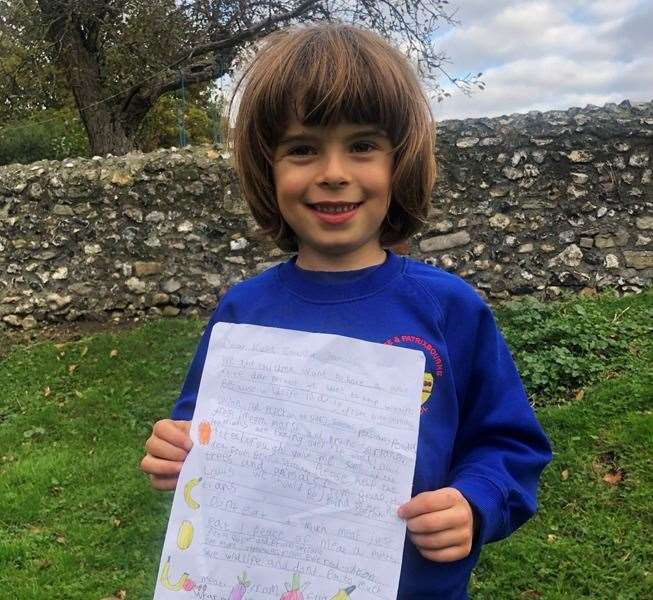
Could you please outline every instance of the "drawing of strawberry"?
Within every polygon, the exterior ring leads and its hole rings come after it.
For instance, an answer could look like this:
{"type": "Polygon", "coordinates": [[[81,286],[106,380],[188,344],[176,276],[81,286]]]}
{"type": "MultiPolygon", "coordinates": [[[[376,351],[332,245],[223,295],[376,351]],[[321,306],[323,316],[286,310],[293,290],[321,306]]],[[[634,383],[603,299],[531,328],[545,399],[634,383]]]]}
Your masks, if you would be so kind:
{"type": "Polygon", "coordinates": [[[304,600],[303,594],[300,588],[300,583],[299,574],[294,574],[292,579],[291,588],[292,589],[288,589],[288,585],[286,582],[286,592],[281,596],[280,600],[304,600]]]}
{"type": "Polygon", "coordinates": [[[242,575],[238,577],[238,584],[235,585],[231,591],[229,598],[229,600],[242,600],[245,595],[247,588],[251,583],[247,578],[246,571],[244,571],[242,575]]]}
{"type": "Polygon", "coordinates": [[[188,579],[184,582],[182,590],[183,589],[186,591],[192,591],[195,586],[195,583],[190,579],[188,579]]]}

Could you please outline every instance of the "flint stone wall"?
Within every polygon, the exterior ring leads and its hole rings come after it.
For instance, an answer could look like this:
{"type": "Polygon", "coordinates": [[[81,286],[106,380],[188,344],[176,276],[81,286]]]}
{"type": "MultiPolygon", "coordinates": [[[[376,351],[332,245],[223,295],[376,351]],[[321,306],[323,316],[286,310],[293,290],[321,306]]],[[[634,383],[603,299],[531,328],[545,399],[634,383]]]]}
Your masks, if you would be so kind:
{"type": "MultiPolygon", "coordinates": [[[[210,310],[227,287],[286,258],[285,254],[255,234],[255,225],[239,196],[239,188],[225,154],[218,148],[202,146],[115,157],[50,161],[0,167],[0,327],[34,328],[41,322],[127,318],[151,314],[178,315],[210,310]]],[[[461,274],[489,299],[528,294],[556,296],[564,289],[600,289],[611,285],[622,291],[639,291],[650,284],[653,274],[653,195],[651,154],[653,147],[653,102],[632,105],[626,101],[621,104],[491,118],[446,121],[439,124],[437,149],[439,175],[429,227],[408,244],[413,257],[461,274]]]]}

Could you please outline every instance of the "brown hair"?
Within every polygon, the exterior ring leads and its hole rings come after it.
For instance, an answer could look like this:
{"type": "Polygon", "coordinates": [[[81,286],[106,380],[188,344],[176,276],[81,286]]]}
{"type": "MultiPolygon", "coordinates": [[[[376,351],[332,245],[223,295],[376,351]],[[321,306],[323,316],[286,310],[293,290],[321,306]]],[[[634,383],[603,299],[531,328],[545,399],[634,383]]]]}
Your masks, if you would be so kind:
{"type": "Polygon", "coordinates": [[[328,126],[343,121],[378,125],[386,131],[393,146],[393,167],[390,208],[381,229],[381,244],[389,246],[406,239],[420,229],[428,213],[431,191],[435,180],[434,125],[428,102],[412,67],[404,56],[377,34],[341,23],[323,23],[277,31],[266,38],[265,46],[239,80],[235,90],[244,85],[234,129],[229,138],[233,141],[234,161],[243,194],[256,221],[281,249],[289,251],[298,249],[295,234],[282,217],[276,201],[272,166],[274,151],[292,115],[307,126],[328,126]]]}

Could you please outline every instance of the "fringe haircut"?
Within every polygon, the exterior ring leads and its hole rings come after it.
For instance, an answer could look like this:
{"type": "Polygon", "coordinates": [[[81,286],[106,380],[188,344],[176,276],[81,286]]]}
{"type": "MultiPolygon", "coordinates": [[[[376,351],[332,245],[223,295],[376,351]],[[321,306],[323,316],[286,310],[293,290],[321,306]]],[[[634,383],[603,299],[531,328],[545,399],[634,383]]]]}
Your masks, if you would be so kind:
{"type": "Polygon", "coordinates": [[[435,126],[428,101],[412,67],[404,55],[377,34],[345,24],[327,22],[277,31],[266,38],[263,46],[239,80],[229,108],[230,114],[237,92],[242,92],[234,129],[227,136],[233,148],[234,161],[243,194],[257,223],[285,252],[298,249],[295,234],[282,218],[276,201],[272,167],[274,152],[292,117],[307,126],[330,126],[345,121],[379,126],[387,132],[393,147],[393,168],[389,211],[381,229],[381,245],[390,246],[406,239],[421,229],[426,220],[436,173],[434,152],[435,126]]]}

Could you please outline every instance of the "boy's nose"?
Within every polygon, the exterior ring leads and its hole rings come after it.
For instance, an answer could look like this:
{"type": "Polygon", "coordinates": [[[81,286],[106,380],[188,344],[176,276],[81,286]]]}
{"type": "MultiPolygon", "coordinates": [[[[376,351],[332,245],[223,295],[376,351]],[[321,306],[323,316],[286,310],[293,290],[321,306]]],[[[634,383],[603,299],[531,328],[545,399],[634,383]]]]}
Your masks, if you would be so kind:
{"type": "Polygon", "coordinates": [[[350,181],[350,177],[346,163],[346,157],[339,152],[332,152],[324,154],[323,167],[319,179],[321,184],[328,186],[341,186],[346,184],[350,181]]]}

